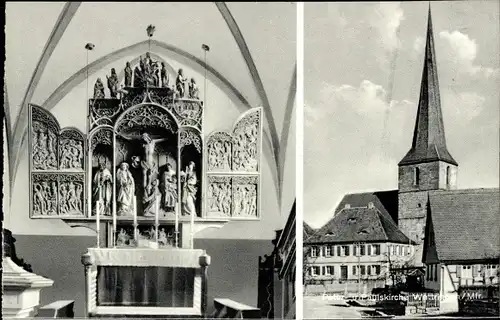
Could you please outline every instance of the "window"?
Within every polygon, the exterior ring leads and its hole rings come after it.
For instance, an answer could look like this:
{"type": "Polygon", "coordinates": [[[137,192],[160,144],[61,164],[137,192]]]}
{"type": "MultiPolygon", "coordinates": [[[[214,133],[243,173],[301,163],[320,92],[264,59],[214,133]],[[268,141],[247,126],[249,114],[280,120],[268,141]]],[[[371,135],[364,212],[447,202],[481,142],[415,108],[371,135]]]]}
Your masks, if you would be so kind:
{"type": "Polygon", "coordinates": [[[341,247],[342,246],[337,246],[337,256],[342,256],[341,247]]]}
{"type": "Polygon", "coordinates": [[[328,246],[324,248],[325,253],[325,257],[330,257],[331,255],[331,247],[328,246]]]}
{"type": "Polygon", "coordinates": [[[358,266],[352,266],[352,275],[356,275],[357,267],[358,266]]]}
{"type": "Polygon", "coordinates": [[[319,276],[321,274],[321,270],[319,266],[313,266],[311,269],[311,275],[314,276],[319,276]]]}
{"type": "Polygon", "coordinates": [[[426,265],[426,281],[429,281],[430,275],[429,277],[430,273],[430,265],[426,265]]]}
{"type": "Polygon", "coordinates": [[[378,244],[374,245],[373,244],[374,255],[380,255],[380,245],[378,244]]]}
{"type": "Polygon", "coordinates": [[[461,276],[464,278],[472,278],[472,269],[470,265],[466,266],[464,266],[466,265],[462,266],[462,271],[461,276]]]}
{"type": "Polygon", "coordinates": [[[373,246],[369,245],[367,247],[367,254],[368,256],[372,255],[372,247],[373,246]]]}
{"type": "Polygon", "coordinates": [[[317,247],[311,247],[311,249],[310,256],[313,257],[317,257],[317,247]]]}
{"type": "Polygon", "coordinates": [[[334,266],[326,266],[325,271],[325,275],[334,275],[334,266]]]}
{"type": "Polygon", "coordinates": [[[401,249],[401,255],[404,256],[406,252],[406,250],[405,246],[402,246],[401,249]]]}
{"type": "Polygon", "coordinates": [[[367,275],[372,275],[372,272],[371,267],[369,264],[367,267],[367,275]]]}
{"type": "Polygon", "coordinates": [[[433,276],[434,274],[433,281],[437,281],[438,279],[438,265],[436,264],[432,265],[434,266],[434,269],[433,276]]]}
{"type": "Polygon", "coordinates": [[[371,269],[372,270],[372,274],[375,275],[380,275],[380,265],[373,265],[371,269]]]}
{"type": "Polygon", "coordinates": [[[398,245],[394,246],[397,248],[395,248],[396,250],[395,251],[397,252],[395,253],[396,255],[400,255],[400,246],[398,245]]]}
{"type": "Polygon", "coordinates": [[[366,267],[364,266],[360,266],[360,273],[361,275],[365,275],[366,274],[365,270],[366,272],[366,267]]]}
{"type": "Polygon", "coordinates": [[[366,246],[365,245],[361,245],[360,248],[360,255],[363,256],[366,254],[365,250],[366,246]]]}
{"type": "Polygon", "coordinates": [[[413,184],[416,186],[418,186],[420,181],[420,169],[418,167],[414,167],[413,174],[413,184]]]}
{"type": "Polygon", "coordinates": [[[394,247],[393,245],[389,245],[388,248],[389,252],[389,256],[393,256],[394,254],[394,247]]]}
{"type": "Polygon", "coordinates": [[[341,256],[349,256],[350,252],[349,254],[349,246],[341,246],[341,256]]]}

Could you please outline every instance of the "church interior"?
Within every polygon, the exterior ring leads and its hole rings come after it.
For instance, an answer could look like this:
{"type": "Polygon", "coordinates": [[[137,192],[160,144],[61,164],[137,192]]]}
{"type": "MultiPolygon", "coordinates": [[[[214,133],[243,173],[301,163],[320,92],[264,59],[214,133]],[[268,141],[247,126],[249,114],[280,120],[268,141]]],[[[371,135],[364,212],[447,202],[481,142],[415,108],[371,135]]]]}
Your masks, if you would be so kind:
{"type": "Polygon", "coordinates": [[[31,279],[31,301],[4,309],[12,316],[33,316],[39,306],[74,301],[74,316],[168,316],[201,317],[213,313],[215,299],[234,305],[257,306],[259,257],[271,251],[275,230],[283,228],[295,201],[295,27],[296,9],[294,3],[87,3],[83,2],[25,3],[8,2],[6,6],[6,60],[5,65],[3,138],[4,158],[3,239],[9,239],[10,261],[6,268],[13,289],[19,279],[31,279]]]}

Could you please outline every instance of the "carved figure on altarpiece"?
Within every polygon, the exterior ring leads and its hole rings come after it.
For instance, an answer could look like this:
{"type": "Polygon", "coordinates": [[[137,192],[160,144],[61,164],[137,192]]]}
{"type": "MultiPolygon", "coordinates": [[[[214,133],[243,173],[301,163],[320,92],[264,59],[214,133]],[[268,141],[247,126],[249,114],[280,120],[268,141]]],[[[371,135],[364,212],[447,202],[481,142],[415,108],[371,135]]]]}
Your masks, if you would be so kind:
{"type": "MultiPolygon", "coordinates": [[[[175,227],[172,225],[160,225],[158,228],[158,244],[160,248],[171,248],[175,247],[175,227]]],[[[178,239],[181,240],[181,238],[179,235],[178,239]]]]}
{"type": "Polygon", "coordinates": [[[140,166],[142,170],[142,187],[141,193],[142,197],[143,213],[144,216],[154,216],[156,212],[156,204],[160,199],[161,195],[159,189],[159,173],[158,164],[155,160],[156,145],[161,142],[165,141],[169,138],[153,139],[148,133],[144,133],[139,137],[132,137],[121,135],[120,137],[126,140],[141,140],[142,142],[143,153],[140,158],[134,158],[140,161],[140,166]]]}
{"type": "Polygon", "coordinates": [[[185,126],[191,126],[201,130],[202,124],[203,109],[202,105],[200,101],[188,100],[182,100],[176,99],[174,102],[174,113],[176,117],[179,121],[180,125],[185,126]]]}
{"type": "Polygon", "coordinates": [[[58,166],[58,137],[60,128],[59,125],[53,116],[41,108],[31,104],[31,151],[33,170],[57,170],[58,166]]]}
{"type": "Polygon", "coordinates": [[[104,99],[105,97],[105,91],[104,93],[105,88],[101,78],[98,78],[94,86],[94,96],[93,94],[94,99],[104,99]]]}
{"type": "Polygon", "coordinates": [[[233,177],[233,188],[232,215],[235,217],[257,217],[258,215],[257,209],[258,205],[257,194],[258,176],[244,176],[242,177],[233,177]]]}
{"type": "Polygon", "coordinates": [[[59,211],[58,208],[58,194],[59,196],[58,187],[58,174],[32,174],[32,216],[57,216],[59,211]]]}
{"type": "Polygon", "coordinates": [[[93,178],[92,193],[92,215],[98,213],[102,216],[110,216],[112,212],[112,195],[113,177],[106,163],[101,162],[99,166],[99,170],[95,174],[93,178]]]}
{"type": "Polygon", "coordinates": [[[190,216],[192,215],[197,216],[196,207],[196,203],[198,188],[198,180],[196,172],[195,163],[191,160],[185,170],[180,172],[181,176],[180,175],[182,186],[182,193],[181,210],[181,214],[186,216],[190,216]]]}
{"type": "Polygon", "coordinates": [[[130,62],[126,62],[126,66],[124,70],[124,79],[125,87],[131,87],[132,85],[132,76],[133,72],[131,66],[130,67],[130,62]]]}
{"type": "Polygon", "coordinates": [[[37,121],[32,121],[32,152],[33,170],[57,170],[58,167],[57,162],[57,149],[58,139],[57,134],[58,132],[51,129],[44,123],[37,121]]]}
{"type": "Polygon", "coordinates": [[[59,215],[61,216],[68,215],[72,216],[77,215],[84,215],[84,175],[80,174],[59,174],[58,178],[59,180],[59,215]]]}
{"type": "Polygon", "coordinates": [[[260,131],[259,133],[260,123],[260,112],[256,111],[249,114],[240,120],[236,125],[233,131],[233,159],[232,167],[233,171],[251,171],[255,172],[258,171],[259,143],[260,131]]]}
{"type": "Polygon", "coordinates": [[[134,227],[132,226],[118,226],[116,231],[114,235],[115,237],[115,243],[117,247],[135,247],[136,243],[134,239],[134,227]]]}
{"type": "Polygon", "coordinates": [[[188,79],[184,76],[184,73],[182,68],[178,70],[178,73],[176,79],[176,86],[177,96],[180,98],[184,98],[186,94],[186,84],[188,79]]]}
{"type": "Polygon", "coordinates": [[[135,108],[127,112],[120,121],[117,127],[117,132],[122,132],[127,131],[132,128],[150,128],[152,127],[165,129],[173,133],[177,132],[177,126],[169,113],[159,107],[154,105],[150,105],[146,104],[135,108]]]}
{"type": "Polygon", "coordinates": [[[118,88],[119,83],[118,76],[117,76],[115,68],[112,68],[111,70],[111,74],[110,76],[106,76],[107,80],[108,88],[110,92],[110,97],[113,98],[117,98],[118,88]]]}
{"type": "Polygon", "coordinates": [[[210,136],[207,142],[208,164],[208,171],[230,171],[231,167],[232,159],[231,161],[232,153],[232,138],[230,134],[223,132],[216,132],[210,136]]]}
{"type": "Polygon", "coordinates": [[[138,228],[138,240],[143,240],[156,241],[156,230],[155,226],[149,225],[139,225],[138,228]]]}
{"type": "Polygon", "coordinates": [[[84,166],[84,138],[82,134],[75,129],[67,129],[62,131],[59,140],[59,169],[72,169],[83,170],[84,166]]]}
{"type": "Polygon", "coordinates": [[[133,177],[129,169],[129,164],[125,162],[122,162],[117,170],[116,175],[117,199],[116,198],[117,206],[117,216],[132,216],[134,212],[134,208],[135,184],[133,177]]]}
{"type": "Polygon", "coordinates": [[[178,202],[178,194],[177,187],[178,189],[177,180],[177,174],[171,163],[167,163],[166,168],[162,176],[161,186],[162,200],[162,209],[166,212],[174,212],[178,202]]]}
{"type": "Polygon", "coordinates": [[[231,211],[232,193],[231,182],[232,178],[229,176],[209,176],[208,183],[208,209],[207,207],[209,213],[216,213],[219,215],[229,217],[231,216],[231,211]]]}
{"type": "Polygon", "coordinates": [[[199,99],[199,89],[194,78],[191,78],[191,79],[188,86],[189,90],[189,98],[192,99],[199,99]]]}

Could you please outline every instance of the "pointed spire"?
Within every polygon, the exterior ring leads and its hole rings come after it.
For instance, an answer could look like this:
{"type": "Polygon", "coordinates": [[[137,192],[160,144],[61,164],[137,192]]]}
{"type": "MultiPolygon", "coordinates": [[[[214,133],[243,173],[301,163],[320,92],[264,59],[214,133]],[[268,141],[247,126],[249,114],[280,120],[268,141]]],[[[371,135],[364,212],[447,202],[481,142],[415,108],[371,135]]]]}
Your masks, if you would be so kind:
{"type": "Polygon", "coordinates": [[[434,161],[443,161],[454,165],[458,165],[447,149],[444,128],[440,99],[440,95],[433,32],[430,3],[429,2],[428,20],[424,62],[420,95],[417,114],[411,149],[401,161],[398,165],[403,165],[434,161]]]}

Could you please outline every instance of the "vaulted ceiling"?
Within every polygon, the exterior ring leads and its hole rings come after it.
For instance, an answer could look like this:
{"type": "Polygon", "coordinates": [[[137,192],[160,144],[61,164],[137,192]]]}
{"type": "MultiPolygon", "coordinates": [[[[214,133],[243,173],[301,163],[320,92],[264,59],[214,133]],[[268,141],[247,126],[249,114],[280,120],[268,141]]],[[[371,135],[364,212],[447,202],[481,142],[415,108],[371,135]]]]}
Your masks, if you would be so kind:
{"type": "Polygon", "coordinates": [[[4,94],[9,156],[10,177],[13,182],[21,158],[26,152],[26,136],[28,103],[33,103],[51,110],[74,86],[84,82],[87,71],[91,74],[111,62],[127,56],[144,53],[151,44],[151,51],[169,56],[175,56],[201,72],[205,67],[202,44],[210,45],[206,66],[211,80],[247,107],[263,106],[266,121],[265,129],[277,183],[277,189],[281,190],[287,153],[288,139],[294,103],[295,91],[296,9],[294,3],[174,3],[147,3],[137,2],[123,3],[103,2],[6,2],[6,57],[4,94]],[[152,42],[148,43],[145,29],[148,24],[156,25],[156,30],[152,42]],[[95,43],[95,50],[90,52],[87,64],[87,51],[83,48],[87,42],[95,43]]]}

